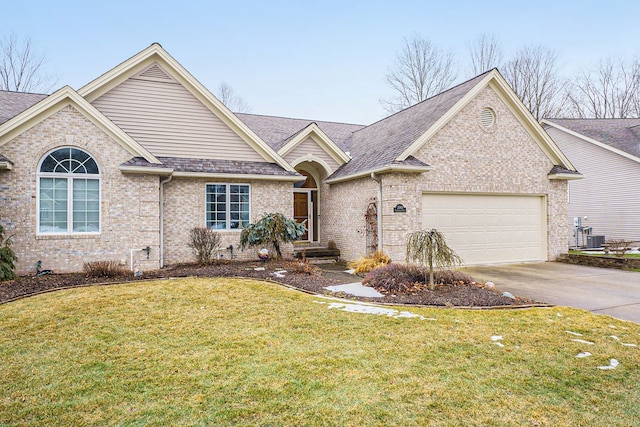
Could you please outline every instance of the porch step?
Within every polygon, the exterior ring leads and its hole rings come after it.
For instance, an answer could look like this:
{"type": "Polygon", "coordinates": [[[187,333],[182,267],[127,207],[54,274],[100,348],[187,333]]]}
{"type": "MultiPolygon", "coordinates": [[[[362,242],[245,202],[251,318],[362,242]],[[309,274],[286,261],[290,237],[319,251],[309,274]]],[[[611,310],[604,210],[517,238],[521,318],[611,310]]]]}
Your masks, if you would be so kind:
{"type": "Polygon", "coordinates": [[[294,257],[300,259],[304,257],[309,260],[309,262],[313,263],[313,260],[324,261],[333,260],[334,262],[340,258],[340,251],[337,249],[333,249],[321,247],[315,247],[311,248],[302,248],[294,249],[294,257]]]}
{"type": "Polygon", "coordinates": [[[309,264],[318,265],[334,264],[338,262],[337,258],[335,257],[315,257],[313,258],[307,258],[307,261],[309,264]]]}

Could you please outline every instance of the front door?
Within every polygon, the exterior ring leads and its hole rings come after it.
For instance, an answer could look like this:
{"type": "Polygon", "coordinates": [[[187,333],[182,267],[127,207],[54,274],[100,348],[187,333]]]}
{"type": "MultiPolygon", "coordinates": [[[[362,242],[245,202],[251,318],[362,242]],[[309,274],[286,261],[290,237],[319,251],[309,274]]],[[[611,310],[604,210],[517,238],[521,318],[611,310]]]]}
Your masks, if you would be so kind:
{"type": "Polygon", "coordinates": [[[309,208],[310,202],[309,191],[295,191],[294,194],[294,220],[299,223],[301,223],[306,220],[306,228],[305,233],[301,236],[300,241],[309,241],[309,232],[311,219],[309,215],[310,210],[309,208]]]}

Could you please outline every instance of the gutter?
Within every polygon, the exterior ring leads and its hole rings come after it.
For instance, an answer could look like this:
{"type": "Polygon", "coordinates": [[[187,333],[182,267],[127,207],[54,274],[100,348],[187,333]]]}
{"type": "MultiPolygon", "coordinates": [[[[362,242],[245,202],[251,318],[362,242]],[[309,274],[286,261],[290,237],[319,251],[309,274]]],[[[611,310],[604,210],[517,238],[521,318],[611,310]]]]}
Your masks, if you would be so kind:
{"type": "Polygon", "coordinates": [[[0,170],[12,170],[13,168],[13,163],[9,161],[0,161],[0,170]]]}
{"type": "Polygon", "coordinates": [[[326,179],[324,183],[330,184],[334,184],[358,178],[379,174],[396,172],[401,173],[424,173],[433,170],[433,167],[427,165],[423,166],[405,165],[390,165],[372,169],[371,169],[353,174],[340,177],[326,179]]]}
{"type": "Polygon", "coordinates": [[[370,176],[372,180],[376,181],[378,184],[378,219],[377,223],[378,245],[378,250],[382,252],[383,250],[383,237],[382,233],[383,229],[382,224],[383,217],[382,212],[382,182],[381,178],[375,176],[375,172],[371,172],[370,176]]]}
{"type": "Polygon", "coordinates": [[[162,268],[164,267],[164,184],[165,184],[171,181],[173,176],[169,174],[169,177],[164,180],[160,181],[159,190],[159,267],[162,268]]]}
{"type": "Polygon", "coordinates": [[[548,179],[551,180],[576,180],[583,179],[586,177],[585,176],[579,173],[557,173],[559,174],[554,174],[548,175],[548,179]]]}

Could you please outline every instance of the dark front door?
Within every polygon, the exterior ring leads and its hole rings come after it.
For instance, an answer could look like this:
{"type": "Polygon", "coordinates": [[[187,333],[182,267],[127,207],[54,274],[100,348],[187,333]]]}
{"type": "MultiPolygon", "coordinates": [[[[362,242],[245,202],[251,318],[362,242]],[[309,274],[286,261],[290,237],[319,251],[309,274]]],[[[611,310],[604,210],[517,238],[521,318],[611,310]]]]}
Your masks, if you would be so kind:
{"type": "Polygon", "coordinates": [[[306,220],[306,229],[305,233],[301,236],[300,240],[305,241],[309,240],[309,232],[308,234],[309,227],[309,192],[294,192],[294,220],[299,223],[301,223],[306,220]]]}

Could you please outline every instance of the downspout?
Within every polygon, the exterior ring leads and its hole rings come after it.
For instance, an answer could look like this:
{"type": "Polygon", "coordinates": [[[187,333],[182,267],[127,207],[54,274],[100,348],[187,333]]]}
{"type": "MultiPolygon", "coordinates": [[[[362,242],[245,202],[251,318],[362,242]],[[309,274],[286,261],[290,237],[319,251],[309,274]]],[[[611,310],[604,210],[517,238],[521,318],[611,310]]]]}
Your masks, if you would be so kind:
{"type": "Polygon", "coordinates": [[[383,231],[382,222],[383,217],[382,214],[382,182],[381,178],[375,176],[375,172],[371,172],[371,178],[378,183],[378,219],[377,223],[378,245],[378,250],[383,252],[383,240],[382,229],[383,231]]]}
{"type": "Polygon", "coordinates": [[[160,181],[159,198],[159,236],[160,240],[159,244],[160,268],[164,268],[164,185],[172,180],[172,174],[167,179],[160,181]]]}

